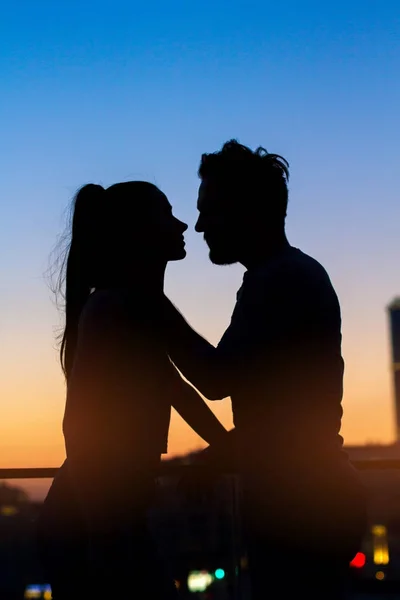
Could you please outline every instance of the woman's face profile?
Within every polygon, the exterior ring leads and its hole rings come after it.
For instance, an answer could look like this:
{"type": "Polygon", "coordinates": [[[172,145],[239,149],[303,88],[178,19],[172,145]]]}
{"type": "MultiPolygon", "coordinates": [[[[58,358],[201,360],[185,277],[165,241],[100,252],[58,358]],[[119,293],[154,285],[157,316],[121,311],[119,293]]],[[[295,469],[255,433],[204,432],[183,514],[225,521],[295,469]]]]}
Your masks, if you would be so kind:
{"type": "MultiPolygon", "coordinates": [[[[155,187],[150,189],[141,201],[142,205],[138,211],[132,210],[130,219],[125,223],[124,228],[128,227],[131,248],[136,258],[144,260],[176,261],[186,257],[184,233],[188,228],[187,224],[181,221],[173,214],[172,207],[164,193],[155,187]]],[[[132,202],[133,207],[136,202],[132,202]]]]}

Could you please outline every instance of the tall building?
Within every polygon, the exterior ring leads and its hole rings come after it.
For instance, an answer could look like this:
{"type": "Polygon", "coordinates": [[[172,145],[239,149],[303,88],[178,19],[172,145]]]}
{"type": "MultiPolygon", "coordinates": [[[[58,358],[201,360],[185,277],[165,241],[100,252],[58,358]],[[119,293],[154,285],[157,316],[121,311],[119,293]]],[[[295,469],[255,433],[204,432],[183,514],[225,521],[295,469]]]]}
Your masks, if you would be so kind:
{"type": "Polygon", "coordinates": [[[400,443],[400,297],[396,297],[389,305],[388,308],[390,328],[392,357],[393,381],[393,387],[395,407],[396,429],[396,441],[400,443]]]}

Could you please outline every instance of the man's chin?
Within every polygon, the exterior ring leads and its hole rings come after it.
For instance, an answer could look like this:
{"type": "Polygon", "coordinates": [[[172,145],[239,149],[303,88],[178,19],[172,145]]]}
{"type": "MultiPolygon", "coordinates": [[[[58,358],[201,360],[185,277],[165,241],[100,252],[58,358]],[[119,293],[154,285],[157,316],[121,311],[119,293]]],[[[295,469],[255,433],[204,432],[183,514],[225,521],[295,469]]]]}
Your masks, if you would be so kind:
{"type": "Polygon", "coordinates": [[[220,266],[226,266],[234,264],[239,261],[231,255],[222,252],[218,252],[214,250],[210,250],[209,255],[210,261],[214,264],[220,266]]]}

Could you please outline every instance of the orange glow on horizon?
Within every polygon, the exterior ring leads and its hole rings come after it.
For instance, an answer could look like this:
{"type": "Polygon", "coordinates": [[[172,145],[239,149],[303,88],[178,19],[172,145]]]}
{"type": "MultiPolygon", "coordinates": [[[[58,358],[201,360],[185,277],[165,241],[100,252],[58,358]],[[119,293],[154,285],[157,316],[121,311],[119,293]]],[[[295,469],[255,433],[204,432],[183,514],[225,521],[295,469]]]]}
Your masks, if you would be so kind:
{"type": "MultiPolygon", "coordinates": [[[[59,466],[64,459],[64,444],[61,427],[64,408],[65,387],[58,360],[57,345],[54,341],[54,333],[51,325],[53,318],[49,315],[48,336],[44,335],[42,324],[27,338],[23,329],[23,321],[13,335],[3,340],[7,353],[2,353],[1,362],[0,395],[2,399],[0,427],[0,467],[34,467],[59,466]]],[[[383,314],[378,336],[375,331],[356,345],[355,340],[361,329],[349,334],[344,327],[343,353],[346,366],[345,370],[342,433],[346,446],[369,443],[391,443],[394,439],[394,416],[392,379],[387,332],[384,326],[383,314]]],[[[206,445],[177,414],[173,412],[169,440],[169,456],[181,455],[206,445]]],[[[209,405],[228,430],[233,426],[230,400],[226,399],[222,401],[210,402],[209,405]]],[[[216,343],[219,337],[215,332],[217,328],[214,323],[214,335],[208,335],[208,339],[216,343]]],[[[223,330],[227,323],[220,323],[219,329],[223,330]]],[[[204,330],[200,323],[196,329],[204,330]]],[[[347,322],[352,322],[347,316],[347,322]]]]}
{"type": "MultiPolygon", "coordinates": [[[[64,385],[60,376],[58,382],[49,381],[45,394],[38,385],[16,379],[14,386],[3,392],[3,396],[14,400],[2,406],[2,419],[0,423],[0,467],[25,467],[58,466],[64,458],[64,445],[61,427],[64,404],[64,385]]],[[[344,415],[342,425],[342,434],[347,445],[371,443],[391,443],[394,438],[394,412],[392,404],[390,378],[383,372],[381,377],[375,376],[375,381],[363,383],[347,375],[345,382],[344,415]]],[[[206,443],[198,437],[182,419],[173,411],[169,440],[169,455],[174,456],[204,447],[206,443]]],[[[230,400],[226,399],[218,402],[209,402],[209,405],[227,429],[233,427],[230,400]]]]}

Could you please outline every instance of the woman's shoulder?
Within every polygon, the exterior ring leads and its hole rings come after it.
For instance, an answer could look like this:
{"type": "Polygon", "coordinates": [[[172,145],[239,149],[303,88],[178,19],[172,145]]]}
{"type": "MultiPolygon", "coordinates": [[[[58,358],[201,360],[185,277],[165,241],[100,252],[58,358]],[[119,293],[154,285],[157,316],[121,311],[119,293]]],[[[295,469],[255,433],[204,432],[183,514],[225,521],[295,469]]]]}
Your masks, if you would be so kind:
{"type": "Polygon", "coordinates": [[[95,330],[98,331],[111,328],[118,328],[118,324],[122,323],[126,323],[130,313],[128,306],[128,300],[123,291],[110,289],[104,290],[97,290],[92,293],[88,299],[84,307],[80,316],[79,329],[86,332],[95,330]]]}
{"type": "Polygon", "coordinates": [[[101,289],[93,292],[90,296],[85,305],[80,317],[80,329],[87,331],[102,331],[109,330],[117,332],[119,331],[126,332],[131,329],[141,330],[155,320],[157,308],[149,299],[143,298],[130,290],[120,289],[101,289]]]}
{"type": "Polygon", "coordinates": [[[91,318],[98,316],[104,316],[110,314],[115,314],[124,310],[124,305],[127,303],[123,293],[119,290],[109,289],[96,290],[92,292],[87,301],[82,312],[82,317],[91,318]]]}

